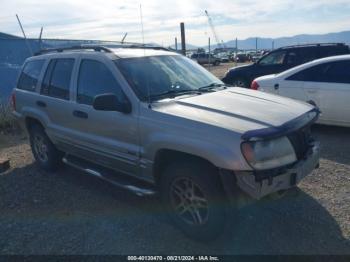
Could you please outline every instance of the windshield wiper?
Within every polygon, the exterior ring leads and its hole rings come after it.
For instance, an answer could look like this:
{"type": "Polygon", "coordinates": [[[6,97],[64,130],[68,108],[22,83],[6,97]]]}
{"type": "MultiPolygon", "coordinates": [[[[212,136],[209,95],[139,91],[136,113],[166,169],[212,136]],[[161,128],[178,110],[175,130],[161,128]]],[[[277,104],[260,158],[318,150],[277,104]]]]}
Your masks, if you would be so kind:
{"type": "Polygon", "coordinates": [[[204,92],[206,91],[210,92],[219,87],[223,87],[223,89],[226,89],[226,86],[223,84],[215,82],[211,83],[210,84],[199,88],[198,91],[204,92]]]}
{"type": "Polygon", "coordinates": [[[200,94],[202,93],[197,90],[185,89],[187,90],[176,90],[178,91],[173,90],[169,90],[165,92],[157,94],[154,94],[150,96],[150,99],[153,101],[158,98],[167,97],[172,98],[176,98],[174,97],[188,94],[200,94]]]}

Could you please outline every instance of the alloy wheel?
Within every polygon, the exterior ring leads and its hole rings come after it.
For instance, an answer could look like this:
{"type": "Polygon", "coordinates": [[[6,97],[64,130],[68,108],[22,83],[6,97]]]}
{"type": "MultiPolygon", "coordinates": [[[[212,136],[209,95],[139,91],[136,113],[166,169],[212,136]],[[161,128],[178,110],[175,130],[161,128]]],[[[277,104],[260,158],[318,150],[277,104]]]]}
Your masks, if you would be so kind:
{"type": "Polygon", "coordinates": [[[35,135],[34,138],[33,145],[34,143],[34,149],[36,153],[37,156],[41,162],[47,162],[48,160],[48,147],[45,140],[43,136],[39,135],[35,135]]]}
{"type": "Polygon", "coordinates": [[[199,185],[195,183],[192,179],[185,177],[175,179],[171,185],[170,190],[170,198],[172,207],[178,217],[186,223],[190,225],[201,225],[205,224],[208,220],[209,211],[208,208],[208,202],[203,191],[199,185]]]}

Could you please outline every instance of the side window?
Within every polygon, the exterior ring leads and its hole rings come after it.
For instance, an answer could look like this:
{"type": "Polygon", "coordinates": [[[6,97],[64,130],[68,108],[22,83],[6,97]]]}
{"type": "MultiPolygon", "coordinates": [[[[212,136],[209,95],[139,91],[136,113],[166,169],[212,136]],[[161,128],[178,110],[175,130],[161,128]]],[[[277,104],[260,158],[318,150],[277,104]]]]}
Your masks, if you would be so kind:
{"type": "Polygon", "coordinates": [[[286,53],[286,51],[277,51],[269,54],[260,60],[259,64],[262,65],[278,65],[283,64],[285,59],[286,53]]]}
{"type": "Polygon", "coordinates": [[[20,89],[31,91],[35,91],[39,76],[43,66],[45,60],[34,60],[36,61],[31,61],[26,63],[20,76],[18,82],[17,88],[20,89]]]}
{"type": "Polygon", "coordinates": [[[294,65],[298,64],[298,56],[296,51],[289,51],[287,57],[286,64],[289,65],[294,65]]]}
{"type": "Polygon", "coordinates": [[[350,83],[350,60],[345,60],[343,61],[333,62],[317,65],[301,71],[287,78],[286,80],[299,81],[321,82],[340,83],[350,83]]]}
{"type": "Polygon", "coordinates": [[[71,77],[74,64],[74,59],[54,59],[51,60],[44,77],[41,93],[50,96],[62,99],[69,100],[69,90],[71,77]]]}
{"type": "Polygon", "coordinates": [[[94,60],[90,60],[86,59],[81,62],[79,73],[78,85],[77,98],[77,102],[83,104],[92,105],[94,97],[97,95],[108,93],[113,93],[122,101],[125,97],[121,88],[113,75],[109,69],[102,63],[98,61],[94,60]]]}
{"type": "Polygon", "coordinates": [[[298,54],[299,60],[300,58],[299,64],[303,64],[314,60],[318,58],[319,58],[318,49],[319,48],[312,47],[308,47],[306,48],[299,48],[298,50],[299,56],[298,54]]]}
{"type": "Polygon", "coordinates": [[[325,69],[325,65],[323,64],[319,65],[317,65],[303,70],[287,78],[286,80],[295,81],[306,81],[319,82],[320,80],[320,76],[325,69]]]}
{"type": "Polygon", "coordinates": [[[338,83],[350,84],[350,60],[343,60],[345,61],[341,61],[328,63],[323,74],[321,76],[321,81],[323,82],[338,83]]]}
{"type": "Polygon", "coordinates": [[[320,47],[320,57],[336,56],[337,55],[348,54],[349,52],[346,46],[323,46],[325,47],[320,47]]]}

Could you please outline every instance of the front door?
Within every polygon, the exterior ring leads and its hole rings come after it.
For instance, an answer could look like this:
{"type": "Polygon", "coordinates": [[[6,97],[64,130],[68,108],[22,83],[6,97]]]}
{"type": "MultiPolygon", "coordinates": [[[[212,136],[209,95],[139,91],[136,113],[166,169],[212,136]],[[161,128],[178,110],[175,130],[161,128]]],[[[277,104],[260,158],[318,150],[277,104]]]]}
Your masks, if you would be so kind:
{"type": "Polygon", "coordinates": [[[128,99],[124,93],[118,81],[111,64],[110,64],[102,58],[96,57],[90,59],[81,59],[78,73],[76,81],[76,105],[70,116],[74,119],[74,127],[77,144],[77,151],[80,156],[97,163],[120,171],[134,176],[138,172],[139,148],[137,126],[137,112],[134,107],[130,114],[126,114],[119,112],[98,111],[94,109],[92,105],[94,97],[101,94],[112,93],[116,95],[120,100],[128,99]]]}

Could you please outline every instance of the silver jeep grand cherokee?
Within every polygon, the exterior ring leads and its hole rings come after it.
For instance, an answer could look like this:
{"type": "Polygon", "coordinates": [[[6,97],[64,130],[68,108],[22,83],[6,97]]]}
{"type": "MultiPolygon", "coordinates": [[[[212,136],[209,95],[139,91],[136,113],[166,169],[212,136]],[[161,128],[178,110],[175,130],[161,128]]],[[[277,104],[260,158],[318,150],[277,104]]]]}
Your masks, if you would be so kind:
{"type": "Polygon", "coordinates": [[[38,165],[47,170],[54,170],[63,162],[140,195],[147,195],[158,192],[175,224],[191,237],[204,240],[214,239],[223,230],[227,216],[227,208],[223,208],[222,201],[245,195],[258,199],[270,194],[291,188],[319,165],[319,145],[311,137],[310,126],[318,117],[319,111],[311,105],[257,91],[225,86],[222,82],[200,66],[186,57],[159,48],[129,47],[108,48],[97,46],[86,46],[61,49],[48,50],[26,60],[13,94],[14,114],[22,121],[29,133],[32,150],[38,165]]]}

